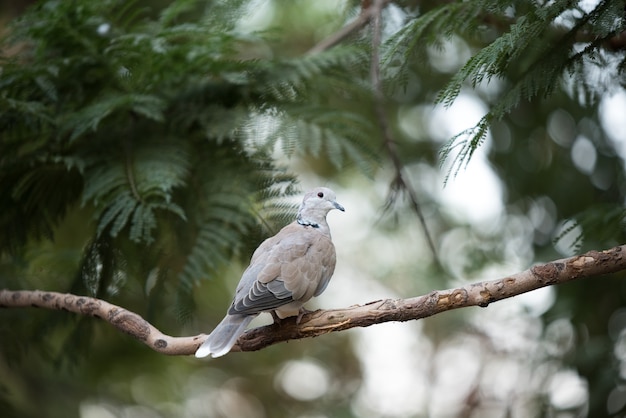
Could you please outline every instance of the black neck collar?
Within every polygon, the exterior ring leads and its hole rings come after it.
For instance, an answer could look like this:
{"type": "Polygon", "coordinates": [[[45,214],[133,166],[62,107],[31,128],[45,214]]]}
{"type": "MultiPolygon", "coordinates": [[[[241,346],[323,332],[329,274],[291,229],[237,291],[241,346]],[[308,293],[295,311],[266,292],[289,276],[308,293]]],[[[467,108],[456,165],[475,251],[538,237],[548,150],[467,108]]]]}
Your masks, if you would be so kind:
{"type": "Polygon", "coordinates": [[[298,224],[302,225],[303,226],[309,226],[314,228],[318,228],[320,227],[319,224],[308,221],[298,217],[297,220],[298,224]]]}

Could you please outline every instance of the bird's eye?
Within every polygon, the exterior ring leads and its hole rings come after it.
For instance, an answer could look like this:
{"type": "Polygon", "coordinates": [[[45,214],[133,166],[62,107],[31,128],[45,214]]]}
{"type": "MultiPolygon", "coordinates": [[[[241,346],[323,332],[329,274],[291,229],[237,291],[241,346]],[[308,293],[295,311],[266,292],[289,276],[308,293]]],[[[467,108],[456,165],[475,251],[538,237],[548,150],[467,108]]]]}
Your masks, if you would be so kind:
{"type": "Polygon", "coordinates": [[[322,192],[318,192],[317,195],[319,198],[323,198],[324,197],[324,193],[322,192]]]}

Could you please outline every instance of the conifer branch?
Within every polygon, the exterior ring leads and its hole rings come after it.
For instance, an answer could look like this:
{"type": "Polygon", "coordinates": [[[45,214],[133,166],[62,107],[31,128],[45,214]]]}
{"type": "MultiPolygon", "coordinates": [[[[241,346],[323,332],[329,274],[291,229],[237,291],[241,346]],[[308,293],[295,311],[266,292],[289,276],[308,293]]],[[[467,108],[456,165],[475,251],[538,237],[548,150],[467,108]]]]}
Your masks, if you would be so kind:
{"type": "MultiPolygon", "coordinates": [[[[256,351],[279,342],[314,337],[328,333],[393,321],[403,322],[429,317],[445,311],[473,306],[486,307],[491,303],[518,295],[547,286],[566,283],[574,280],[610,274],[626,270],[626,244],[603,251],[590,251],[584,254],[536,265],[522,272],[495,280],[479,282],[456,288],[431,292],[425,295],[406,299],[388,299],[375,301],[342,309],[318,310],[304,315],[298,325],[294,317],[285,319],[278,323],[249,330],[239,340],[232,351],[256,351]]],[[[162,333],[140,316],[123,308],[95,298],[54,292],[22,290],[18,291],[0,290],[0,308],[35,307],[67,311],[83,315],[99,317],[160,353],[170,355],[192,355],[206,338],[205,334],[187,337],[172,337],[162,333]]]]}

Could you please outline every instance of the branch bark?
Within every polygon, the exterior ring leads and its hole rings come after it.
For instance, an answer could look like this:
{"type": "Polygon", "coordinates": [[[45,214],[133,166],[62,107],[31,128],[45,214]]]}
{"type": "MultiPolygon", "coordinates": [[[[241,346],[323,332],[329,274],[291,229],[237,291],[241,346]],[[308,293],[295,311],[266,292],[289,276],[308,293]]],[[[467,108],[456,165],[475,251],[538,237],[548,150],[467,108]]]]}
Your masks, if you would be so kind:
{"type": "MultiPolygon", "coordinates": [[[[252,329],[241,336],[232,351],[255,351],[280,342],[313,337],[357,327],[363,327],[386,322],[415,320],[435,315],[445,311],[473,306],[487,307],[491,303],[547,286],[565,283],[578,279],[604,275],[626,270],[626,244],[603,251],[591,251],[581,255],[537,265],[522,272],[496,280],[479,282],[456,288],[431,292],[425,295],[406,299],[385,299],[343,309],[319,310],[304,315],[300,323],[296,324],[295,318],[287,318],[279,323],[252,329]]],[[[0,308],[35,307],[58,310],[66,310],[78,314],[99,317],[160,353],[170,355],[192,355],[206,338],[205,334],[188,337],[173,337],[164,334],[140,316],[123,308],[95,298],[39,290],[29,291],[25,290],[13,291],[0,289],[0,308]]]]}

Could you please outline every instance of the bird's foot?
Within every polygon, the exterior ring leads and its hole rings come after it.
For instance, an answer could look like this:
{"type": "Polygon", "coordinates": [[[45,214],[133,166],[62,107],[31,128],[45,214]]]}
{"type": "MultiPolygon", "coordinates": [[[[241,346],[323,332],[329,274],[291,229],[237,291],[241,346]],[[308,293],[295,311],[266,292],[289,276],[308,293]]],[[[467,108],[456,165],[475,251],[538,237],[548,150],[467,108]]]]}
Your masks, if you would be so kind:
{"type": "Polygon", "coordinates": [[[306,314],[313,312],[303,307],[302,306],[299,310],[299,312],[296,319],[296,325],[299,325],[301,321],[303,316],[306,314]]]}

